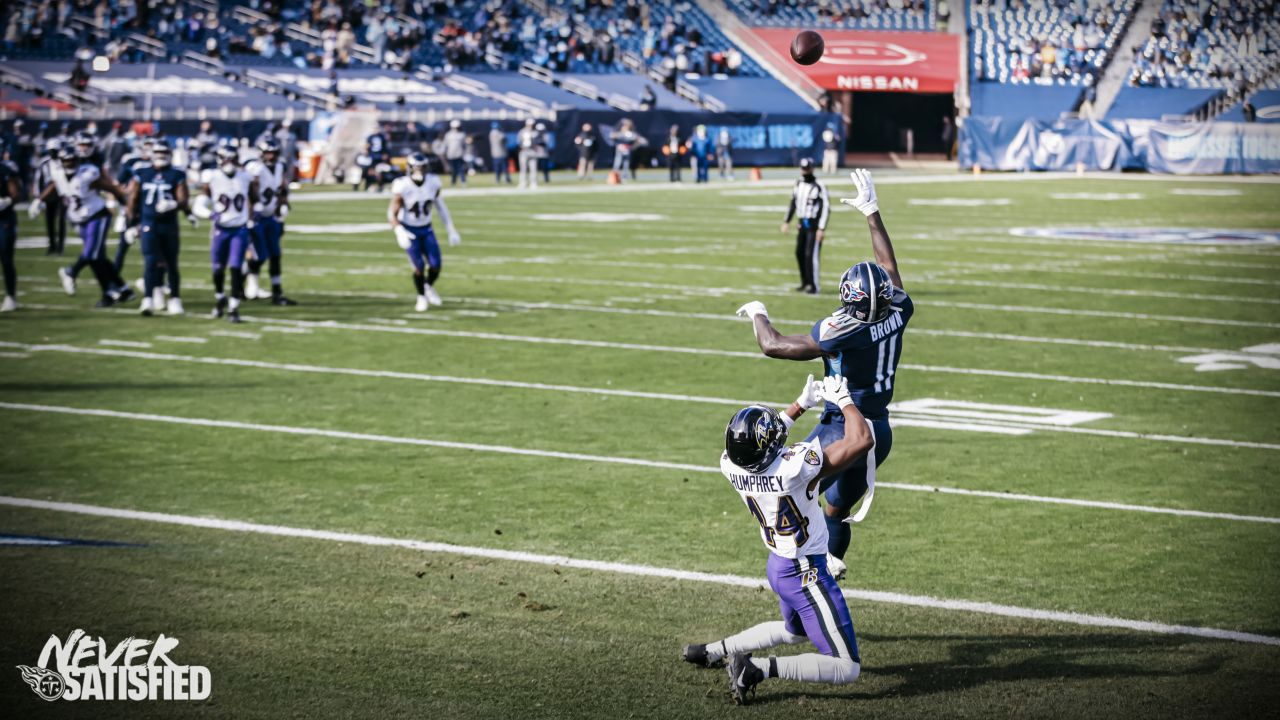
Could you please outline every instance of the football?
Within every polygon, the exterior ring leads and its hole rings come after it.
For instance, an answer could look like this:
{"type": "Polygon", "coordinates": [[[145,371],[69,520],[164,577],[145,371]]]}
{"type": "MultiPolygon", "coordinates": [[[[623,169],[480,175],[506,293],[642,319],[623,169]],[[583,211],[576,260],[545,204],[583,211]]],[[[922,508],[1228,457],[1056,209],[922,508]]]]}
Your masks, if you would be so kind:
{"type": "Polygon", "coordinates": [[[791,44],[790,52],[794,61],[802,65],[811,65],[815,63],[822,57],[825,45],[823,37],[815,31],[805,30],[797,34],[791,44]]]}

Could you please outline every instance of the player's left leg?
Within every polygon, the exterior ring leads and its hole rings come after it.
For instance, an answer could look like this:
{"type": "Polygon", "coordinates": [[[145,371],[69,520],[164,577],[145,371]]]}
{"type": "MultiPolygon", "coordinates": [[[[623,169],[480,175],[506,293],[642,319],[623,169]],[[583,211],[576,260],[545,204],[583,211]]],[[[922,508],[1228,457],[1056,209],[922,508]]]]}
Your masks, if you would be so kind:
{"type": "Polygon", "coordinates": [[[238,309],[244,298],[244,274],[242,268],[250,243],[249,230],[242,226],[234,231],[230,239],[228,266],[231,278],[231,289],[228,301],[228,320],[233,323],[238,323],[242,322],[238,309]]]}
{"type": "Polygon", "coordinates": [[[4,303],[0,305],[0,312],[9,312],[17,309],[17,275],[15,265],[16,227],[16,221],[0,221],[0,266],[2,266],[5,291],[4,303]]]}
{"type": "Polygon", "coordinates": [[[265,218],[264,242],[271,285],[271,301],[273,305],[282,306],[293,306],[298,303],[283,294],[282,279],[282,238],[284,231],[284,222],[275,218],[265,218]]]}
{"type": "Polygon", "coordinates": [[[425,281],[424,274],[426,266],[425,247],[421,241],[421,237],[416,229],[409,229],[414,236],[414,240],[405,251],[413,270],[413,280],[416,293],[415,311],[422,312],[429,310],[429,302],[425,292],[425,281]]]}
{"type": "Polygon", "coordinates": [[[131,246],[131,244],[127,238],[132,237],[126,233],[127,229],[123,220],[124,209],[122,208],[117,211],[121,214],[115,222],[114,226],[117,230],[119,237],[113,265],[117,273],[122,273],[127,254],[131,246]]]}
{"type": "Polygon", "coordinates": [[[169,297],[167,303],[168,313],[172,315],[184,315],[184,310],[181,299],[181,280],[178,261],[180,250],[180,235],[175,229],[172,233],[166,233],[160,245],[160,250],[165,266],[169,290],[169,297]]]}
{"type": "MultiPolygon", "coordinates": [[[[827,485],[822,488],[826,504],[824,516],[828,532],[828,552],[840,561],[845,557],[851,540],[851,527],[846,521],[851,510],[867,492],[867,458],[865,455],[844,471],[832,477],[827,485]]],[[[871,421],[875,441],[875,445],[868,455],[873,455],[876,468],[883,463],[891,451],[893,439],[892,430],[887,418],[879,418],[871,421]]],[[[822,442],[825,448],[827,440],[824,435],[822,442]]],[[[844,427],[841,423],[840,430],[842,435],[844,427]]],[[[831,440],[839,439],[832,435],[831,440]]]]}
{"type": "Polygon", "coordinates": [[[260,298],[260,270],[268,256],[267,241],[266,236],[268,219],[259,217],[254,223],[254,227],[249,230],[251,257],[247,261],[246,265],[247,271],[244,276],[245,282],[245,294],[246,300],[255,300],[260,298]]]}
{"type": "Polygon", "coordinates": [[[442,256],[439,244],[431,227],[427,225],[421,241],[427,265],[427,273],[425,279],[425,295],[430,303],[437,306],[442,305],[442,301],[434,285],[440,274],[442,267],[442,256]]]}
{"type": "Polygon", "coordinates": [[[811,248],[811,263],[810,278],[812,288],[810,292],[814,294],[820,294],[820,256],[822,244],[817,241],[816,228],[810,228],[809,233],[811,240],[809,244],[811,248]]]}

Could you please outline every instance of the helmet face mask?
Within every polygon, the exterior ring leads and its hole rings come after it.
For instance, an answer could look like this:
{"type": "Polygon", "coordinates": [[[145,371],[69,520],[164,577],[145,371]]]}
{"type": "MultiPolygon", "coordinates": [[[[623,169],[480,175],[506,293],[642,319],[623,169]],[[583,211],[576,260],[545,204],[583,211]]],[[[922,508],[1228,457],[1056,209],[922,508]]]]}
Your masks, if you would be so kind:
{"type": "Polygon", "coordinates": [[[420,185],[424,182],[429,168],[429,162],[427,157],[421,153],[413,153],[407,158],[408,175],[413,182],[420,185]]]}
{"type": "Polygon", "coordinates": [[[730,460],[736,465],[750,472],[761,472],[772,464],[785,445],[787,437],[787,428],[776,412],[764,406],[752,405],[737,411],[726,428],[726,451],[730,460]]]}
{"type": "Polygon", "coordinates": [[[881,322],[889,314],[894,293],[894,286],[886,271],[877,264],[864,261],[849,268],[842,277],[839,285],[840,299],[845,312],[855,319],[865,323],[881,322]]]}
{"type": "Polygon", "coordinates": [[[65,172],[73,172],[78,166],[80,162],[80,158],[74,147],[64,146],[58,151],[58,157],[65,172]]]}
{"type": "Polygon", "coordinates": [[[165,169],[171,166],[172,160],[172,151],[166,146],[162,145],[158,145],[151,151],[151,158],[152,166],[157,169],[165,169]]]}
{"type": "Polygon", "coordinates": [[[262,160],[269,164],[274,164],[279,156],[280,148],[278,142],[273,139],[267,138],[258,143],[258,149],[261,155],[262,160]]]}
{"type": "Polygon", "coordinates": [[[229,147],[222,147],[217,152],[217,161],[222,171],[228,176],[232,176],[236,173],[239,163],[238,153],[233,149],[229,147]]]}

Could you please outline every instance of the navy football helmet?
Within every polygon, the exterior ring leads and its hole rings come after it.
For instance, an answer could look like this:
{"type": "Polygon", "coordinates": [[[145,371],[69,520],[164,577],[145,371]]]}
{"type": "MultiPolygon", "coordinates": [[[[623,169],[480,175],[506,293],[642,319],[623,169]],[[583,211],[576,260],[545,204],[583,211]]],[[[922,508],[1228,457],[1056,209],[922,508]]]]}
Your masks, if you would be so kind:
{"type": "Polygon", "coordinates": [[[843,275],[839,285],[840,299],[846,313],[857,320],[868,323],[880,322],[889,314],[894,293],[894,286],[886,271],[876,263],[863,262],[850,267],[843,275]]]}
{"type": "Polygon", "coordinates": [[[726,429],[726,448],[729,459],[736,465],[750,472],[761,472],[771,464],[785,445],[787,437],[787,427],[775,411],[760,405],[752,405],[739,410],[730,421],[726,429]]]}

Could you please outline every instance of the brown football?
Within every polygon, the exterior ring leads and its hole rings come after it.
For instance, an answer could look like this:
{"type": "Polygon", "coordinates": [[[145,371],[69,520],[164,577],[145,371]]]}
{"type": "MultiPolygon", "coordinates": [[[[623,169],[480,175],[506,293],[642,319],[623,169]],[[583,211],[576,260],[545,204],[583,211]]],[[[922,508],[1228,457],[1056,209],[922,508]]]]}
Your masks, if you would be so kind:
{"type": "Polygon", "coordinates": [[[811,30],[804,30],[797,34],[791,44],[790,52],[794,61],[802,65],[811,65],[817,62],[823,55],[825,44],[821,35],[811,30]]]}

